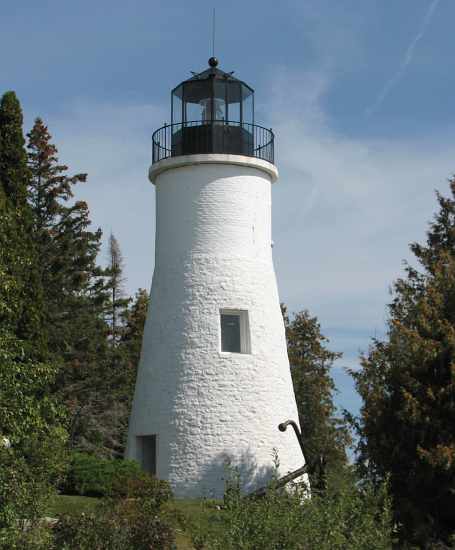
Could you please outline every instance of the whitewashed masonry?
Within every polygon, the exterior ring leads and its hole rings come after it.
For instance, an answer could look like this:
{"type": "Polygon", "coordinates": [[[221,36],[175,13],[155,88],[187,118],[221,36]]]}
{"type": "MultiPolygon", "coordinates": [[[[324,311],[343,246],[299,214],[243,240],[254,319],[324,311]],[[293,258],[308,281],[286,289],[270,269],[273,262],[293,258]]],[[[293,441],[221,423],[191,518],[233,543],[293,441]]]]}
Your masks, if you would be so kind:
{"type": "Polygon", "coordinates": [[[284,330],[272,258],[271,235],[271,187],[278,174],[275,166],[267,161],[241,155],[215,154],[195,154],[164,159],[152,165],[149,176],[156,189],[156,233],[155,266],[148,313],[130,423],[126,456],[137,460],[160,478],[169,480],[177,497],[223,496],[226,460],[239,468],[247,491],[257,487],[269,479],[273,470],[273,453],[278,453],[280,475],[301,467],[304,460],[292,429],[283,433],[278,430],[278,424],[288,419],[298,420],[287,354],[284,330]],[[241,325],[241,351],[236,353],[222,351],[222,314],[238,315],[241,325]]]}

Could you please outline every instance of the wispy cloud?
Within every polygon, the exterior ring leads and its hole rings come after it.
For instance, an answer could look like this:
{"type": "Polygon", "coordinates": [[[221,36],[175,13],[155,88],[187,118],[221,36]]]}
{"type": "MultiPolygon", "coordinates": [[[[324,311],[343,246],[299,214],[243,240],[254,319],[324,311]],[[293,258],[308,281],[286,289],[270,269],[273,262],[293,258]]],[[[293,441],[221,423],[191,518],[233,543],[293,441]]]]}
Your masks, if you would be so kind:
{"type": "MultiPolygon", "coordinates": [[[[409,241],[424,239],[426,226],[436,207],[434,187],[446,192],[445,180],[454,170],[453,152],[455,137],[423,142],[415,138],[378,140],[350,138],[335,130],[325,107],[325,98],[334,84],[326,73],[300,73],[294,69],[275,71],[270,76],[270,89],[265,88],[262,95],[271,99],[262,108],[277,135],[277,160],[281,181],[273,188],[273,219],[274,259],[281,297],[293,312],[307,308],[320,319],[323,332],[329,334],[333,350],[345,352],[340,364],[355,367],[359,349],[367,349],[370,337],[383,330],[389,284],[401,273],[401,259],[406,256],[409,241]]],[[[78,198],[88,201],[95,226],[101,226],[106,235],[112,230],[119,240],[126,262],[127,289],[132,294],[139,286],[149,288],[153,272],[155,203],[153,187],[147,180],[147,168],[151,160],[150,138],[153,130],[162,124],[167,107],[152,104],[98,103],[81,101],[69,105],[64,117],[53,116],[48,122],[60,151],[61,160],[70,164],[72,171],[89,171],[89,183],[78,190],[78,198]]]]}
{"type": "Polygon", "coordinates": [[[385,99],[405,73],[407,68],[412,62],[416,48],[419,42],[423,37],[440,2],[440,0],[432,0],[427,10],[423,19],[419,30],[409,45],[397,71],[385,84],[372,105],[365,110],[365,114],[368,118],[379,109],[385,99]]]}
{"type": "Polygon", "coordinates": [[[367,350],[369,338],[382,333],[385,325],[386,312],[385,305],[390,301],[389,286],[402,272],[402,258],[409,258],[408,242],[424,239],[427,224],[436,208],[434,188],[447,192],[446,179],[453,171],[453,150],[455,138],[407,137],[381,139],[348,137],[335,130],[325,107],[325,97],[334,85],[326,75],[298,74],[294,71],[279,71],[271,76],[274,94],[264,94],[272,99],[266,108],[277,136],[277,161],[281,176],[273,191],[273,221],[274,257],[281,297],[293,312],[306,308],[319,317],[323,330],[330,328],[333,349],[346,352],[344,359],[355,363],[359,349],[367,350]],[[297,94],[289,100],[289,88],[297,94]]]}

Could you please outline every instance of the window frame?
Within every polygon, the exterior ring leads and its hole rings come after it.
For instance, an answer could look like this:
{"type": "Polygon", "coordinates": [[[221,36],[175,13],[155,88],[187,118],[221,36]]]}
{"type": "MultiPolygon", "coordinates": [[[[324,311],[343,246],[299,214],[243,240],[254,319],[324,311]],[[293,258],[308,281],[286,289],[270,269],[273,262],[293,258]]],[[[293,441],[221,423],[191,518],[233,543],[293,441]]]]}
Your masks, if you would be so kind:
{"type": "Polygon", "coordinates": [[[220,308],[219,313],[219,349],[222,354],[231,355],[231,354],[242,355],[251,354],[251,344],[249,320],[249,310],[228,308],[220,308]],[[222,325],[221,321],[222,315],[230,315],[239,317],[240,335],[240,352],[226,351],[222,349],[222,325]]]}

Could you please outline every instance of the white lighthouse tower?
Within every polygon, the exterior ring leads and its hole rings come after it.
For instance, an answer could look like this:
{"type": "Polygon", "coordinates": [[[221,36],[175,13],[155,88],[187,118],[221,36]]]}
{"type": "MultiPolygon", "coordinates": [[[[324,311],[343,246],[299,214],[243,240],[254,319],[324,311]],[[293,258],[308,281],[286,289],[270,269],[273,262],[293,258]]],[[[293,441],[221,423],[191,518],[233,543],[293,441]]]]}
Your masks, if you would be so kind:
{"type": "Polygon", "coordinates": [[[237,467],[247,490],[263,485],[273,472],[275,450],[279,460],[279,474],[283,475],[303,465],[302,453],[293,432],[279,432],[278,424],[288,419],[298,420],[287,354],[284,329],[272,259],[271,219],[271,189],[278,176],[274,161],[274,137],[272,131],[254,124],[254,92],[248,85],[217,68],[218,61],[211,57],[208,69],[177,86],[172,93],[172,124],[155,131],[153,138],[153,163],[148,174],[156,190],[156,239],[154,275],[130,422],[126,456],[139,461],[147,471],[169,481],[177,497],[222,496],[226,461],[237,467]]]}

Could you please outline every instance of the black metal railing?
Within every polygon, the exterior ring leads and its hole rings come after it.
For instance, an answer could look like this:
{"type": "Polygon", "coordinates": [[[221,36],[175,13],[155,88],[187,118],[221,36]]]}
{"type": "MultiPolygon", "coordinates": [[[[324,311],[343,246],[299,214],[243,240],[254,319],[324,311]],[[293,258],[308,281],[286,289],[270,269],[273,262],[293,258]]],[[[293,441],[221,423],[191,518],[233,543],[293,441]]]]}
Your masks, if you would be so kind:
{"type": "Polygon", "coordinates": [[[223,153],[244,155],[258,158],[274,163],[274,135],[272,130],[254,124],[220,120],[212,121],[195,121],[166,125],[155,131],[152,137],[153,143],[153,163],[157,162],[166,158],[192,154],[223,153]]]}

